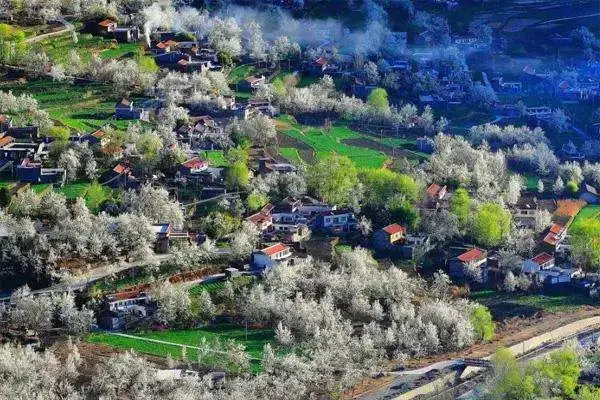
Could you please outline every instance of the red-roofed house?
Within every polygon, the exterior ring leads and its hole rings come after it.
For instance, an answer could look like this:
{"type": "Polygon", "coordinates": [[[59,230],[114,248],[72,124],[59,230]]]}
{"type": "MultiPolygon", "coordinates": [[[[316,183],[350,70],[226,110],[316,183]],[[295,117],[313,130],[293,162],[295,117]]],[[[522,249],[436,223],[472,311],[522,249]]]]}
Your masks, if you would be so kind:
{"type": "Polygon", "coordinates": [[[116,22],[109,19],[105,19],[101,21],[98,24],[99,29],[104,32],[111,33],[115,31],[117,27],[117,23],[116,22]]]}
{"type": "Polygon", "coordinates": [[[393,223],[376,231],[373,237],[373,245],[376,249],[381,250],[389,249],[393,246],[401,243],[404,241],[406,233],[406,228],[397,223],[393,223]]]}
{"type": "Polygon", "coordinates": [[[195,157],[191,159],[184,162],[180,168],[181,175],[191,175],[199,173],[205,170],[208,166],[208,161],[200,159],[199,157],[195,157]]]}
{"type": "Polygon", "coordinates": [[[524,261],[523,266],[523,272],[528,273],[536,273],[542,270],[553,268],[555,265],[555,257],[547,253],[543,252],[530,259],[524,261]]]}
{"type": "Polygon", "coordinates": [[[273,225],[272,216],[266,213],[261,211],[250,216],[246,218],[246,220],[256,226],[257,229],[261,232],[268,231],[273,225]]]}
{"type": "Polygon", "coordinates": [[[291,256],[291,252],[290,247],[282,243],[278,243],[265,248],[260,250],[259,252],[268,257],[273,261],[281,260],[287,258],[291,256]]]}
{"type": "Polygon", "coordinates": [[[264,75],[260,75],[262,76],[251,76],[247,77],[244,81],[240,82],[245,88],[250,89],[255,89],[262,85],[266,82],[266,79],[264,75]]]}
{"type": "Polygon", "coordinates": [[[0,148],[2,148],[5,146],[9,145],[9,144],[14,142],[16,140],[12,137],[7,135],[0,138],[0,148]]]}
{"type": "Polygon", "coordinates": [[[561,224],[557,223],[553,223],[543,240],[544,244],[548,246],[554,251],[561,251],[566,249],[570,246],[564,243],[567,236],[567,230],[565,226],[561,224]]]}
{"type": "Polygon", "coordinates": [[[443,201],[447,194],[447,186],[441,186],[433,182],[426,190],[423,203],[425,209],[430,210],[434,210],[438,209],[443,201]]]}
{"type": "MultiPolygon", "coordinates": [[[[449,265],[449,273],[451,277],[459,279],[467,278],[465,271],[468,267],[470,271],[479,269],[480,275],[476,280],[480,282],[485,283],[488,277],[487,258],[487,251],[478,248],[474,248],[465,252],[450,260],[449,265]]],[[[468,276],[472,278],[474,276],[468,276]]]]}

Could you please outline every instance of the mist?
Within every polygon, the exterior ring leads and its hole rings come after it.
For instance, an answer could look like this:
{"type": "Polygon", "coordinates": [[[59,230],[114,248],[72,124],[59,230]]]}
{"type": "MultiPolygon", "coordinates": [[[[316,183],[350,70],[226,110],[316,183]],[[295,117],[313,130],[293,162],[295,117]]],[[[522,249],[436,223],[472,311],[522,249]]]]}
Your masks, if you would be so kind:
{"type": "Polygon", "coordinates": [[[244,6],[230,5],[210,15],[205,11],[200,11],[194,8],[186,7],[176,10],[169,5],[155,3],[145,10],[148,30],[160,27],[178,30],[192,31],[204,35],[210,30],[212,17],[235,19],[242,28],[251,21],[256,21],[261,25],[264,39],[268,41],[272,41],[282,36],[286,36],[306,48],[328,48],[335,47],[343,54],[360,54],[364,55],[382,52],[394,54],[401,53],[404,49],[404,43],[399,33],[390,30],[387,20],[387,14],[383,8],[371,0],[366,0],[363,6],[363,10],[366,16],[364,28],[360,30],[351,30],[341,22],[333,18],[321,19],[294,18],[290,13],[282,9],[262,10],[244,6]]]}

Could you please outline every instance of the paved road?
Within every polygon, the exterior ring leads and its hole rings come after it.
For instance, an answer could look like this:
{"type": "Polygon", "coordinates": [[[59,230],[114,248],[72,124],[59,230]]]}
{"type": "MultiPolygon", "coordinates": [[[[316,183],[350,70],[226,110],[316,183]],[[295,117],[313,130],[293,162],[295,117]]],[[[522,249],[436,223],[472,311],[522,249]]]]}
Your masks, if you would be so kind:
{"type": "MultiPolygon", "coordinates": [[[[137,267],[148,265],[148,260],[141,260],[143,261],[128,262],[124,262],[116,264],[109,264],[96,268],[84,275],[77,277],[71,282],[58,283],[47,288],[32,291],[32,294],[37,295],[42,295],[54,293],[77,291],[83,289],[93,283],[109,276],[115,274],[137,267]]],[[[159,254],[155,256],[161,264],[169,260],[173,256],[169,254],[159,254]]],[[[8,296],[0,298],[0,301],[5,301],[11,298],[8,296]]]]}

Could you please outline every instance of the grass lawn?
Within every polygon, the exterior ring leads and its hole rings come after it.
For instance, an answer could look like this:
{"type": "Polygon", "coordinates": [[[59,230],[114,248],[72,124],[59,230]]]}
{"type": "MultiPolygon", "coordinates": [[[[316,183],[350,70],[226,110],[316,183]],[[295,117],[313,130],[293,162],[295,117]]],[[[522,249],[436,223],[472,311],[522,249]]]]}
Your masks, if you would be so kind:
{"type": "Polygon", "coordinates": [[[90,184],[89,182],[76,182],[72,183],[68,183],[61,187],[56,189],[56,191],[63,194],[68,199],[74,199],[78,197],[84,197],[90,184]]]}
{"type": "Polygon", "coordinates": [[[4,85],[0,85],[0,89],[5,91],[12,90],[15,95],[23,93],[31,94],[38,102],[41,108],[47,111],[55,122],[70,128],[74,131],[87,132],[100,128],[108,123],[118,129],[125,130],[130,121],[113,119],[114,109],[117,99],[110,86],[103,84],[71,84],[63,82],[55,82],[50,79],[36,79],[23,84],[14,82],[4,85]]]}
{"type": "Polygon", "coordinates": [[[292,147],[282,147],[284,148],[279,148],[279,152],[282,157],[283,157],[291,163],[297,165],[304,163],[297,149],[292,147]]]}
{"type": "Polygon", "coordinates": [[[334,125],[329,132],[325,132],[322,128],[303,126],[299,124],[289,116],[281,116],[277,118],[277,127],[280,132],[304,143],[313,148],[317,160],[323,159],[332,153],[337,153],[341,155],[349,157],[359,168],[378,168],[382,167],[388,158],[384,153],[372,149],[346,144],[343,140],[354,139],[362,139],[366,136],[344,126],[338,125],[334,125]]]}
{"type": "Polygon", "coordinates": [[[600,219],[600,205],[587,205],[583,208],[582,208],[576,216],[573,222],[573,225],[585,219],[596,218],[596,219],[600,219]]]}
{"type": "Polygon", "coordinates": [[[234,85],[251,75],[256,71],[256,67],[253,65],[240,65],[232,70],[229,74],[227,79],[229,84],[233,84],[234,85]]]}
{"type": "Polygon", "coordinates": [[[140,43],[120,43],[98,36],[94,36],[90,34],[78,34],[78,39],[76,43],[69,32],[68,34],[51,37],[34,44],[34,48],[45,52],[53,59],[61,63],[66,61],[70,50],[76,50],[84,64],[89,62],[96,53],[101,59],[107,59],[120,58],[128,54],[132,54],[140,48],[140,43]]]}
{"type": "Polygon", "coordinates": [[[225,157],[223,150],[206,150],[201,153],[200,156],[205,159],[209,161],[209,166],[214,167],[226,167],[230,164],[225,157]]]}
{"type": "Polygon", "coordinates": [[[197,296],[204,291],[211,293],[216,292],[224,288],[225,284],[225,280],[219,280],[221,281],[216,281],[204,282],[200,284],[193,286],[189,289],[189,294],[192,296],[197,296]]]}
{"type": "Polygon", "coordinates": [[[572,311],[584,305],[599,305],[598,301],[582,294],[523,294],[513,294],[497,292],[492,290],[485,290],[471,293],[471,300],[473,300],[492,307],[493,309],[493,304],[506,303],[510,303],[521,306],[529,307],[550,312],[559,312],[572,311]]]}
{"type": "Polygon", "coordinates": [[[49,184],[35,184],[31,185],[31,188],[36,194],[41,195],[51,188],[51,185],[49,184]]]}
{"type": "MultiPolygon", "coordinates": [[[[272,329],[250,329],[246,332],[245,328],[232,324],[219,324],[205,327],[192,329],[170,330],[160,332],[156,331],[133,333],[134,336],[165,341],[167,342],[191,346],[198,346],[202,337],[210,341],[217,337],[223,342],[230,340],[244,344],[249,355],[254,358],[261,359],[264,345],[268,343],[274,344],[274,333],[272,329]]],[[[88,336],[88,342],[99,343],[122,349],[133,349],[139,352],[160,356],[165,356],[169,354],[174,358],[181,358],[181,347],[161,344],[117,336],[106,333],[93,333],[88,336]]],[[[197,360],[196,350],[187,348],[187,357],[191,360],[197,360]]],[[[259,360],[252,360],[252,371],[259,371],[261,367],[259,360]]]]}

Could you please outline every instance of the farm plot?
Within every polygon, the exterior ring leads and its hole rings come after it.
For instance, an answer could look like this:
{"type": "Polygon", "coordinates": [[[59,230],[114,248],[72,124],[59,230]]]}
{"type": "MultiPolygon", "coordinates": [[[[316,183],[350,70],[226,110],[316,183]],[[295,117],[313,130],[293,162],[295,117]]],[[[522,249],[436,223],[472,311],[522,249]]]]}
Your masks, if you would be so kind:
{"type": "Polygon", "coordinates": [[[118,43],[112,40],[89,34],[79,34],[76,43],[71,34],[67,33],[68,34],[48,38],[40,42],[35,44],[35,48],[46,53],[54,60],[60,63],[65,62],[68,58],[70,50],[76,51],[84,64],[90,61],[93,55],[96,55],[103,59],[113,59],[120,58],[127,55],[133,55],[140,47],[140,43],[118,43]]]}
{"type": "Polygon", "coordinates": [[[576,216],[573,222],[573,226],[574,225],[581,221],[585,219],[589,219],[593,218],[600,219],[600,205],[586,205],[586,206],[582,208],[576,216]]]}
{"type": "Polygon", "coordinates": [[[311,147],[314,151],[315,159],[320,160],[326,158],[329,154],[334,153],[349,157],[359,168],[381,168],[385,163],[388,157],[382,152],[367,148],[350,145],[344,142],[345,140],[352,139],[362,139],[364,136],[344,126],[337,125],[332,127],[328,132],[321,128],[303,126],[298,124],[289,116],[278,117],[277,126],[280,132],[311,147]]]}
{"type": "Polygon", "coordinates": [[[219,324],[200,328],[190,329],[144,332],[133,333],[127,337],[115,335],[110,333],[91,333],[86,340],[93,343],[100,343],[113,347],[127,350],[132,349],[138,352],[163,357],[171,356],[175,359],[182,358],[182,347],[186,345],[186,357],[192,361],[198,361],[197,347],[203,338],[210,342],[216,339],[223,343],[229,340],[242,344],[246,347],[246,351],[251,358],[251,369],[256,372],[261,369],[261,360],[264,345],[268,343],[274,345],[274,333],[272,329],[249,329],[233,324],[219,324]],[[143,339],[159,340],[161,343],[148,341],[143,339]]]}
{"type": "Polygon", "coordinates": [[[0,89],[5,91],[12,90],[15,95],[23,93],[31,94],[38,102],[41,108],[47,111],[54,122],[79,132],[88,132],[109,124],[123,130],[127,128],[129,121],[113,119],[114,109],[117,99],[109,85],[101,84],[72,84],[53,81],[49,79],[37,79],[21,84],[16,82],[0,86],[0,89]]]}

